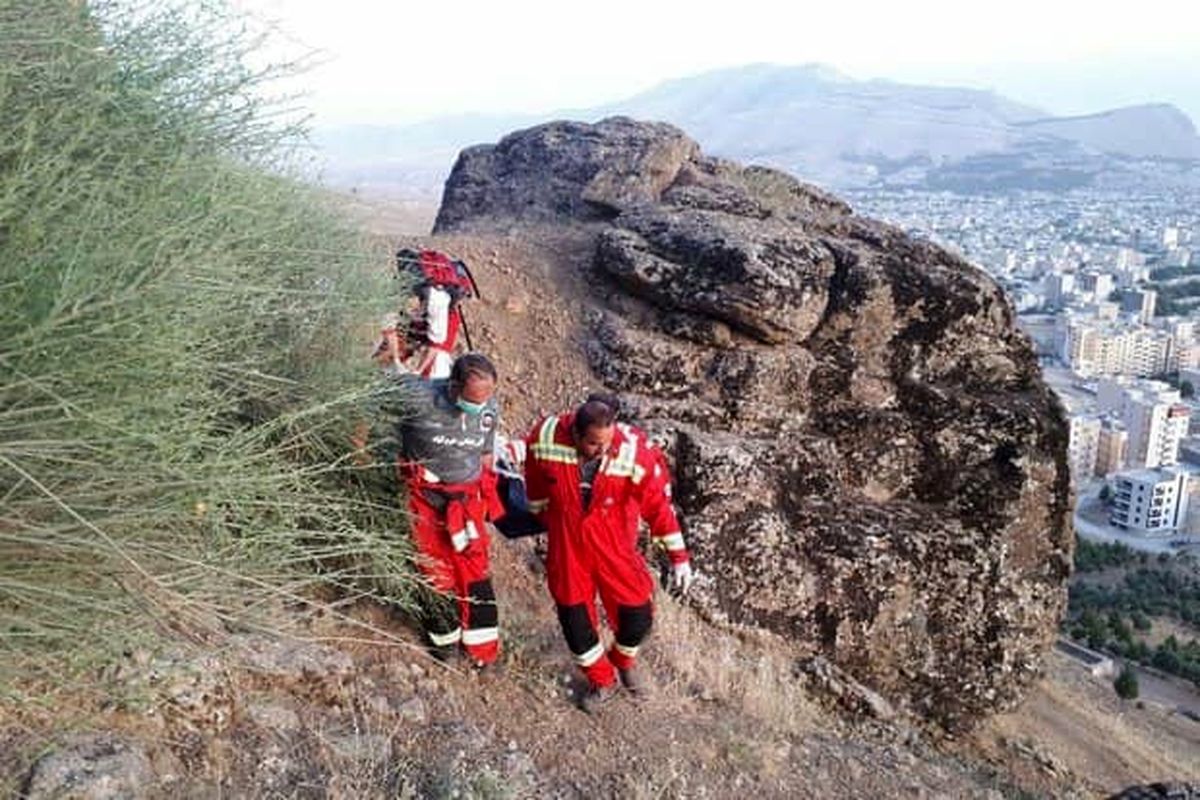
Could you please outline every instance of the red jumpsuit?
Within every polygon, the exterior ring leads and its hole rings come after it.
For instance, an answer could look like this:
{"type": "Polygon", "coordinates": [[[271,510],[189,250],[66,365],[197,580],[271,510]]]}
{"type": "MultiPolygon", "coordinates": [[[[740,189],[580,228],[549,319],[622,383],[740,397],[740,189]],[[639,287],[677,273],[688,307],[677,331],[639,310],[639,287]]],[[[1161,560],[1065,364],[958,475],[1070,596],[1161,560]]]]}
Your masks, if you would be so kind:
{"type": "Polygon", "coordinates": [[[489,551],[490,539],[484,519],[503,515],[494,488],[495,475],[486,469],[480,480],[472,484],[432,484],[422,479],[420,467],[407,466],[413,540],[418,554],[418,566],[434,589],[457,599],[459,613],[458,626],[439,620],[427,622],[427,633],[435,646],[444,647],[459,642],[469,657],[482,665],[495,661],[499,654],[499,635],[496,600],[490,577],[489,551]]]}
{"type": "Polygon", "coordinates": [[[486,517],[494,519],[504,514],[495,490],[495,475],[486,463],[493,451],[499,411],[494,399],[488,401],[480,414],[469,413],[458,407],[447,381],[426,381],[410,375],[399,378],[407,406],[397,426],[402,446],[398,459],[403,479],[408,482],[412,533],[420,567],[432,587],[444,596],[422,609],[427,634],[435,647],[446,648],[460,641],[469,656],[480,664],[495,661],[499,646],[498,609],[490,577],[486,517]],[[457,599],[457,610],[446,597],[457,599]]]}
{"type": "Polygon", "coordinates": [[[649,522],[652,540],[665,549],[673,564],[688,561],[688,555],[669,496],[669,478],[661,451],[651,445],[644,433],[630,426],[618,423],[609,452],[605,453],[591,485],[590,501],[585,508],[580,459],[571,435],[573,413],[539,421],[527,438],[526,483],[530,510],[538,514],[548,531],[547,579],[568,646],[590,683],[598,687],[614,685],[617,670],[632,668],[639,646],[651,630],[654,581],[637,546],[639,519],[649,522]],[[599,594],[616,641],[606,653],[598,634],[595,595],[599,594]]]}

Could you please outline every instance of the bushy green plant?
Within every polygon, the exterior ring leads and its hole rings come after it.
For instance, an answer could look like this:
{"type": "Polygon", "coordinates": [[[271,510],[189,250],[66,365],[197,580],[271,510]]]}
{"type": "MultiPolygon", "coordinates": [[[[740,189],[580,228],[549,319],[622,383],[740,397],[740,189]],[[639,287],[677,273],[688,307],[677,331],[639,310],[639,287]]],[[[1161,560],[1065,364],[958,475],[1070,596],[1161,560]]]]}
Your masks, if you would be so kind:
{"type": "Polygon", "coordinates": [[[298,132],[266,94],[275,69],[251,69],[245,56],[261,44],[218,3],[146,0],[84,4],[72,0],[0,0],[0,532],[0,692],[26,698],[64,690],[102,658],[164,635],[210,641],[233,624],[270,627],[286,620],[272,610],[305,597],[318,580],[357,592],[406,596],[405,574],[404,522],[387,495],[385,475],[351,465],[346,443],[365,384],[363,333],[394,295],[383,256],[338,215],[324,196],[296,180],[298,132]]]}
{"type": "Polygon", "coordinates": [[[1114,689],[1120,698],[1127,700],[1137,699],[1139,695],[1139,685],[1136,672],[1130,665],[1125,665],[1117,677],[1114,681],[1114,689]]]}

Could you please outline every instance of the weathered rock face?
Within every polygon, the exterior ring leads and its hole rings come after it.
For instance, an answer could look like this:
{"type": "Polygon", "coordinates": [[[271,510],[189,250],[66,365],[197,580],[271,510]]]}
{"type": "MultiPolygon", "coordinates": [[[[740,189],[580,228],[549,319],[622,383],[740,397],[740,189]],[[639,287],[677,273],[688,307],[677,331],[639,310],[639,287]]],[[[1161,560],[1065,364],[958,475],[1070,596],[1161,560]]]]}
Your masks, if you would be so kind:
{"type": "Polygon", "coordinates": [[[627,398],[641,423],[668,436],[676,470],[677,496],[702,581],[695,603],[719,620],[768,628],[793,639],[801,650],[826,656],[892,701],[955,728],[1011,703],[1035,675],[1062,613],[1071,557],[1066,429],[1060,407],[1041,380],[1036,360],[1001,291],[989,277],[952,254],[852,212],[844,203],[780,173],[704,157],[678,129],[617,118],[594,125],[554,122],[463,153],[447,184],[437,230],[489,230],[557,221],[593,230],[595,302],[586,354],[597,377],[627,398]]]}

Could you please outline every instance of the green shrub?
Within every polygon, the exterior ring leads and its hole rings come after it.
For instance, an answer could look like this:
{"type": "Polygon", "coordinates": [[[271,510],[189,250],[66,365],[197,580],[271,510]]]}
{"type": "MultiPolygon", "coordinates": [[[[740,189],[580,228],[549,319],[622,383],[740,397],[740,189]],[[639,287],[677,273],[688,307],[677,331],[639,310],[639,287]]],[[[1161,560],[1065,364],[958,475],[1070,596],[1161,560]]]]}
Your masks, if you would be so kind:
{"type": "Polygon", "coordinates": [[[279,626],[288,618],[274,609],[307,597],[318,580],[353,591],[405,597],[403,520],[384,491],[385,476],[348,467],[346,443],[364,384],[362,324],[375,321],[389,297],[384,258],[316,192],[294,179],[300,138],[265,95],[274,69],[251,70],[244,56],[261,45],[218,4],[189,2],[78,3],[73,0],[0,0],[0,472],[0,690],[19,700],[36,677],[42,691],[56,691],[101,659],[169,632],[207,641],[231,625],[279,626]],[[366,579],[400,577],[393,586],[366,579]]]}
{"type": "Polygon", "coordinates": [[[1136,671],[1129,665],[1125,665],[1117,677],[1114,682],[1114,689],[1121,699],[1131,700],[1136,699],[1139,695],[1139,686],[1136,671]]]}

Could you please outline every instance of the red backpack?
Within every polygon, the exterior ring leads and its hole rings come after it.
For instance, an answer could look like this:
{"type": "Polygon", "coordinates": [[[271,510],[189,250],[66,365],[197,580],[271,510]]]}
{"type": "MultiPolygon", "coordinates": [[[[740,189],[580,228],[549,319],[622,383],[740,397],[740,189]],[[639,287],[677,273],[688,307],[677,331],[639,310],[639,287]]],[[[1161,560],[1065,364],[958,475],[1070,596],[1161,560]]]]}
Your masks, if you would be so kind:
{"type": "Polygon", "coordinates": [[[396,253],[396,268],[399,275],[412,280],[414,293],[420,294],[428,287],[435,286],[450,293],[452,308],[465,298],[480,296],[466,263],[459,259],[452,259],[441,251],[403,248],[396,253]]]}

